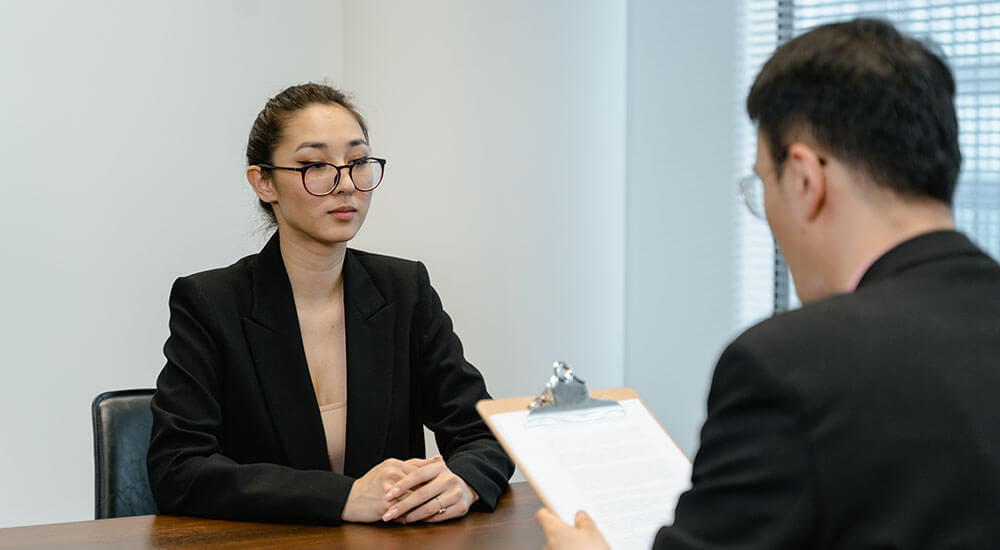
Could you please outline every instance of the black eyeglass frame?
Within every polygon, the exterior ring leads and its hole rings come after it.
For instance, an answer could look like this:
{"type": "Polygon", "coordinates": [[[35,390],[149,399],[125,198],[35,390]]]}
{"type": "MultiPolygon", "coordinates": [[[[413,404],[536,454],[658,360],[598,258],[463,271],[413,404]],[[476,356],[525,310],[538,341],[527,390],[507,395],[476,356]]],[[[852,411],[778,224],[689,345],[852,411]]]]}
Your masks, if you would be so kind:
{"type": "Polygon", "coordinates": [[[367,164],[372,164],[372,160],[380,165],[380,172],[378,181],[368,189],[361,189],[355,186],[356,189],[361,192],[368,192],[372,191],[379,186],[384,176],[386,159],[373,157],[366,157],[345,165],[339,166],[332,163],[322,162],[314,162],[301,167],[291,167],[279,166],[268,164],[258,164],[257,166],[267,170],[281,170],[292,171],[300,173],[303,188],[311,195],[320,197],[332,194],[338,186],[341,180],[341,170],[347,167],[352,184],[356,182],[353,177],[353,168],[360,165],[367,164]],[[305,177],[308,170],[318,166],[330,166],[337,170],[334,180],[334,184],[330,190],[324,193],[315,193],[310,190],[306,184],[305,177]]]}

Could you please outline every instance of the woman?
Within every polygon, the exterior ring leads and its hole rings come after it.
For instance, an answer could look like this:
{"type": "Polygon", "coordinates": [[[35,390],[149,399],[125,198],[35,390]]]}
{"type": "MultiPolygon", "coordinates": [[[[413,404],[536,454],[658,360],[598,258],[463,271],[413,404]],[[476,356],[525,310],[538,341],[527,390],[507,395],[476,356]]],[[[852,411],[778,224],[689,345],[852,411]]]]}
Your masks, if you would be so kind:
{"type": "Polygon", "coordinates": [[[491,511],[505,488],[514,467],[474,410],[475,401],[488,397],[481,374],[465,361],[460,343],[422,264],[348,249],[346,244],[361,228],[386,162],[372,156],[365,122],[342,93],[325,85],[307,84],[286,89],[268,102],[253,124],[247,148],[247,178],[277,230],[260,253],[244,258],[231,266],[177,279],[170,295],[170,335],[164,349],[167,360],[151,404],[154,420],[148,459],[149,480],[160,512],[232,519],[333,524],[343,521],[438,521],[463,516],[473,504],[491,511]],[[433,430],[444,458],[424,459],[423,425],[433,430]]]}

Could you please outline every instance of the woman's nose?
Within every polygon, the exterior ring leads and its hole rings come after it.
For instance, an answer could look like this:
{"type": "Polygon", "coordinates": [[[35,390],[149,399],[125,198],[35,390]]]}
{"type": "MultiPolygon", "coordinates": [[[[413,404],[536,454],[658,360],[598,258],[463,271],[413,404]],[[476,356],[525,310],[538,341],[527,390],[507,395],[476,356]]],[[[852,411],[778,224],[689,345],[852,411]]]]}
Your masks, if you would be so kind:
{"type": "Polygon", "coordinates": [[[334,192],[336,194],[350,194],[357,190],[351,176],[349,167],[345,166],[343,167],[338,167],[338,182],[334,192]]]}

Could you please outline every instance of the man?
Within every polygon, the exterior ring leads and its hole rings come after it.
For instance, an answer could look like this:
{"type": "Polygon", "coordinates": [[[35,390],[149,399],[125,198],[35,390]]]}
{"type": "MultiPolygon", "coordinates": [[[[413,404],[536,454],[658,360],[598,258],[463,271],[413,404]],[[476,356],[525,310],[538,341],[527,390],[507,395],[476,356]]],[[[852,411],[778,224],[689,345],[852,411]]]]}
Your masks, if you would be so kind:
{"type": "MultiPolygon", "coordinates": [[[[890,24],[868,19],[818,27],[780,47],[758,75],[747,100],[748,114],[759,126],[755,170],[763,184],[763,205],[770,228],[789,265],[803,308],[776,316],[746,331],[723,352],[715,371],[690,490],[679,499],[674,524],[659,531],[655,549],[906,548],[1000,548],[1000,267],[954,228],[950,207],[961,161],[954,103],[954,79],[944,62],[921,43],[898,33],[890,24]]],[[[606,547],[598,531],[585,514],[578,514],[575,529],[543,509],[537,514],[552,550],[606,547]]]]}

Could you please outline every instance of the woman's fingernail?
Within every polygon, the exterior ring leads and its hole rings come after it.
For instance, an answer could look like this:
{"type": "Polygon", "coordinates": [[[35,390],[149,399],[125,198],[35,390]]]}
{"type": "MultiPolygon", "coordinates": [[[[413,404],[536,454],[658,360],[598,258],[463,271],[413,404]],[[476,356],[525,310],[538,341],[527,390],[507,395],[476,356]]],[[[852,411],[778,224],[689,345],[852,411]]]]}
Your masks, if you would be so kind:
{"type": "Polygon", "coordinates": [[[397,513],[397,509],[393,508],[392,508],[383,515],[382,518],[383,521],[388,521],[392,519],[397,513]]]}
{"type": "Polygon", "coordinates": [[[399,487],[395,487],[391,489],[390,490],[390,491],[386,493],[385,497],[386,499],[390,499],[394,497],[399,491],[399,487]]]}

